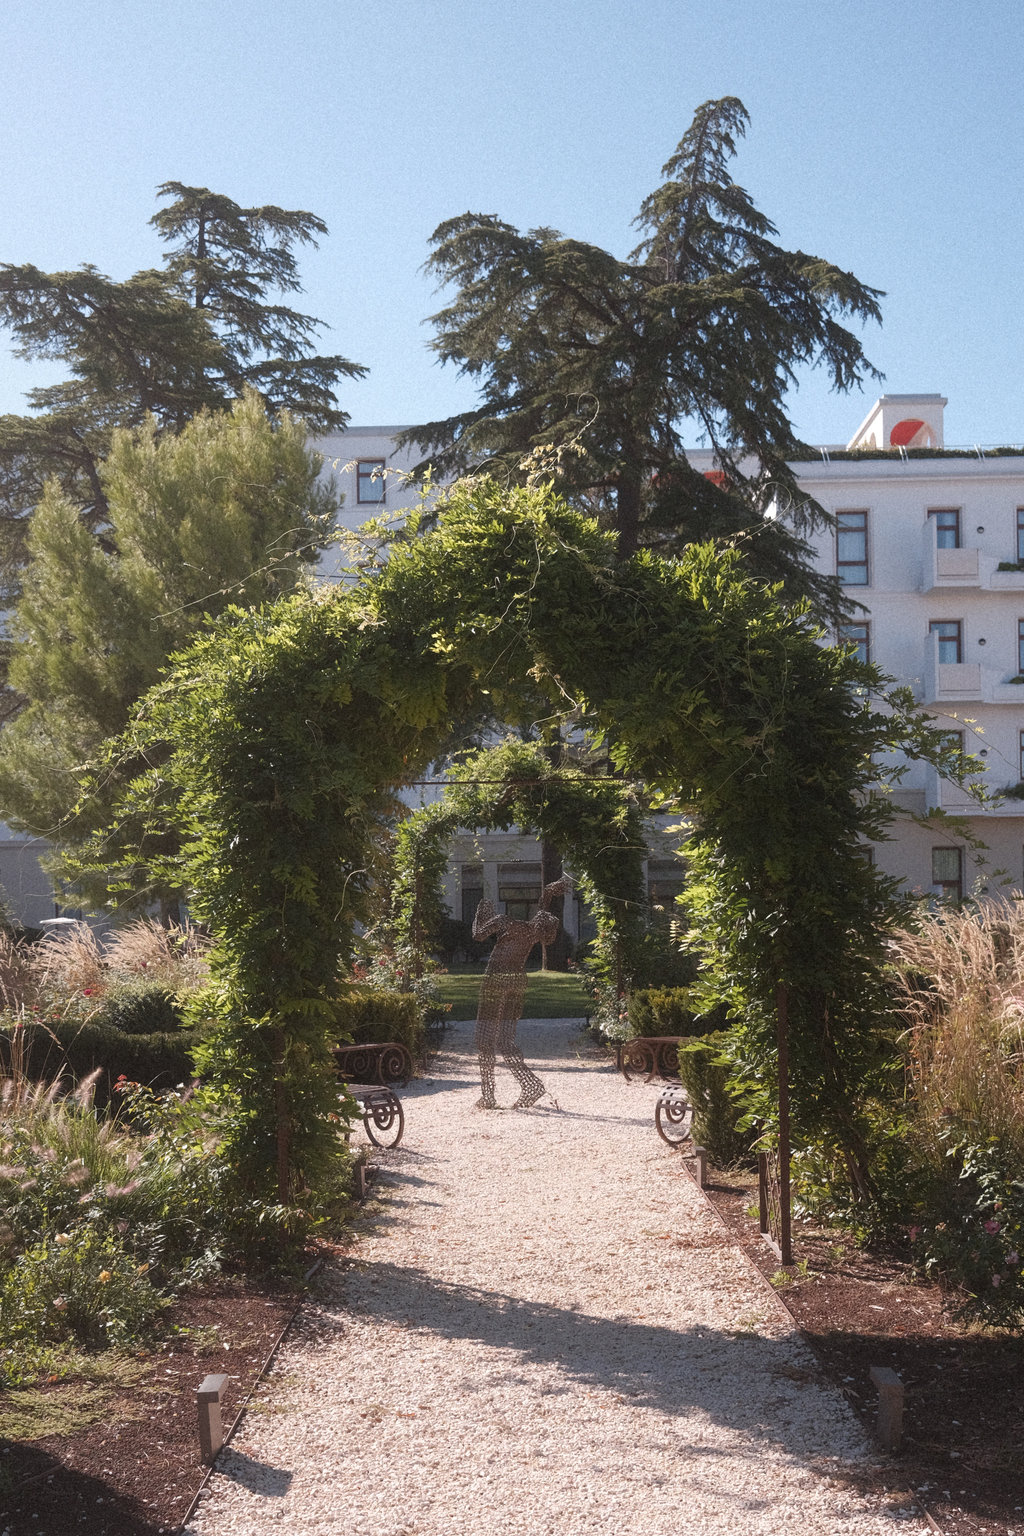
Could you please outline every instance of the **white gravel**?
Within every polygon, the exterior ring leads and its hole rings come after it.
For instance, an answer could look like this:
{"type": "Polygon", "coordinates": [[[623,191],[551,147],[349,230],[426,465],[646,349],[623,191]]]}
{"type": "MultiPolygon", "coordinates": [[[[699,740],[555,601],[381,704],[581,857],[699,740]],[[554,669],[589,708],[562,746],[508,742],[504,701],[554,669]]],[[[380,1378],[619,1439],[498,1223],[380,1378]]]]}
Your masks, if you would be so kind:
{"type": "MultiPolygon", "coordinates": [[[[406,1136],[402,1149],[377,1155],[381,1207],[348,1261],[326,1272],[211,1482],[189,1530],[197,1536],[247,1536],[284,1530],[363,1536],[620,1533],[641,1536],[799,1532],[799,1536],[872,1536],[927,1527],[887,1508],[882,1494],[859,1495],[852,1476],[883,1465],[837,1390],[826,1384],[785,1310],[718,1224],[677,1155],[656,1138],[651,1115],[658,1085],[627,1084],[568,1021],[523,1021],[520,1042],[562,1107],[513,1112],[477,1112],[471,1025],[455,1026],[430,1078],[405,1090],[406,1136]]],[[[498,1100],[512,1101],[516,1085],[499,1069],[498,1100]]]]}

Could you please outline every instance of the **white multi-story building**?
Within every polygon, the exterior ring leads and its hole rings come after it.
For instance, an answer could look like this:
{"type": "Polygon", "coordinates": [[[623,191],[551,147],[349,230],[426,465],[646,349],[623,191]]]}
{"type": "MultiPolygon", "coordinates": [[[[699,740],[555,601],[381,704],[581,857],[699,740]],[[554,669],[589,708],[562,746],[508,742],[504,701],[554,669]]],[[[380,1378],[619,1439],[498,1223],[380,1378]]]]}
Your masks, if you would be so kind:
{"type": "MultiPolygon", "coordinates": [[[[944,398],[939,395],[889,395],[877,401],[847,445],[820,449],[817,461],[793,464],[802,490],[834,515],[838,528],[817,540],[817,568],[836,573],[862,610],[841,633],[899,683],[908,685],[937,724],[961,735],[964,749],[982,760],[988,793],[1018,785],[1024,778],[1024,451],[1021,447],[945,449],[943,427],[944,398]]],[[[893,798],[908,815],[895,821],[892,841],[876,846],[876,863],[914,890],[948,897],[1024,889],[1024,802],[1008,798],[981,812],[965,792],[924,764],[913,764],[893,798]],[[964,819],[969,836],[928,813],[935,809],[964,819]],[[987,845],[978,860],[972,852],[972,839],[987,845]]]]}
{"type": "MultiPolygon", "coordinates": [[[[961,734],[965,750],[981,759],[989,793],[1024,782],[1024,448],[944,447],[944,397],[936,394],[882,396],[847,443],[820,448],[814,461],[793,463],[800,487],[836,517],[837,529],[817,538],[817,568],[838,575],[861,610],[841,633],[899,683],[908,684],[938,725],[961,734]]],[[[912,764],[893,798],[900,811],[889,841],[875,848],[877,864],[917,892],[953,896],[1024,889],[1024,801],[1008,798],[985,809],[926,765],[912,764]],[[928,813],[936,810],[963,820],[961,827],[928,813]]],[[[539,892],[539,851],[531,840],[491,835],[454,847],[447,898],[454,916],[468,915],[482,891],[517,912],[539,892]]],[[[346,493],[344,523],[354,526],[381,506],[398,511],[417,499],[399,472],[413,463],[411,454],[392,456],[395,428],[357,428],[320,448],[337,469],[352,466],[339,478],[346,493]]],[[[653,898],[670,899],[681,874],[667,847],[656,850],[648,875],[653,898]]],[[[695,451],[694,466],[713,472],[712,454],[695,451]]]]}
{"type": "MultiPolygon", "coordinates": [[[[816,459],[793,464],[802,490],[834,515],[838,528],[818,538],[815,560],[820,570],[837,573],[861,610],[842,632],[885,672],[910,687],[938,724],[963,735],[964,748],[984,762],[989,792],[1024,781],[1024,447],[945,449],[942,395],[883,395],[847,444],[822,447],[816,459]]],[[[896,819],[890,840],[874,850],[878,864],[913,890],[953,896],[1024,889],[1024,800],[1007,799],[984,810],[927,766],[913,764],[893,800],[907,815],[896,819]],[[970,836],[929,814],[933,809],[964,818],[970,836]],[[975,840],[986,845],[979,862],[972,850],[975,840]]],[[[420,496],[406,476],[419,455],[393,448],[400,427],[371,425],[321,439],[316,444],[345,498],[339,524],[352,533],[369,518],[411,510],[420,496]]],[[[482,892],[519,914],[539,897],[540,851],[533,839],[490,834],[461,838],[453,849],[446,894],[453,917],[468,916],[482,892]]],[[[35,859],[39,842],[0,828],[0,873],[16,917],[31,927],[56,911],[52,887],[35,859]]],[[[648,878],[652,898],[670,902],[682,874],[667,844],[653,849],[648,878]]],[[[355,546],[325,556],[320,573],[327,581],[341,578],[340,568],[360,559],[355,546]]],[[[571,904],[566,923],[576,937],[586,918],[571,904]]],[[[713,472],[712,454],[695,450],[693,465],[713,472]]]]}

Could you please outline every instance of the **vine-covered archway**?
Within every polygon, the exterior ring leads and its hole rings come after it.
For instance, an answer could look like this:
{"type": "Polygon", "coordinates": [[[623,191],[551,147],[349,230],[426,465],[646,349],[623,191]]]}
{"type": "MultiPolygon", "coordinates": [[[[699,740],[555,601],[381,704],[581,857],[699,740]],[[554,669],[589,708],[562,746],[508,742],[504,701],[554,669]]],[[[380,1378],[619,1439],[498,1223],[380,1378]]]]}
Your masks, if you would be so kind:
{"type": "Polygon", "coordinates": [[[588,774],[575,767],[555,768],[537,745],[510,739],[453,768],[441,798],[409,815],[398,827],[394,847],[391,922],[397,941],[418,950],[423,934],[438,930],[444,912],[442,885],[450,840],[458,830],[529,828],[570,862],[575,885],[597,923],[599,946],[619,976],[631,976],[639,960],[646,932],[647,905],[642,870],[646,850],[641,809],[635,790],[619,779],[588,774]]]}
{"type": "Polygon", "coordinates": [[[855,1143],[851,1087],[870,1065],[886,920],[894,914],[894,888],[862,855],[863,839],[883,835],[887,811],[879,787],[887,752],[942,757],[943,739],[916,716],[910,694],[892,694],[877,708],[867,694],[880,680],[849,651],[823,647],[804,613],[744,576],[734,555],[703,545],[670,562],[647,551],[620,563],[606,534],[544,489],[506,489],[484,479],[453,488],[432,530],[395,543],[386,562],[348,586],[290,599],[260,613],[231,615],[181,658],[167,682],[148,696],[122,746],[159,764],[129,787],[120,817],[90,853],[91,866],[145,865],[168,818],[181,830],[185,851],[160,879],[182,881],[194,912],[214,931],[217,1030],[204,1051],[203,1070],[237,1106],[232,1153],[249,1184],[289,1194],[322,1178],[334,1158],[333,999],[365,908],[377,843],[395,819],[395,792],[436,760],[452,721],[474,715],[514,720],[537,694],[605,740],[615,767],[659,796],[691,806],[691,904],[710,963],[706,973],[741,1011],[751,1057],[766,1082],[774,1072],[774,997],[781,981],[789,991],[796,1111],[809,1131],[826,1121],[855,1143]]]}

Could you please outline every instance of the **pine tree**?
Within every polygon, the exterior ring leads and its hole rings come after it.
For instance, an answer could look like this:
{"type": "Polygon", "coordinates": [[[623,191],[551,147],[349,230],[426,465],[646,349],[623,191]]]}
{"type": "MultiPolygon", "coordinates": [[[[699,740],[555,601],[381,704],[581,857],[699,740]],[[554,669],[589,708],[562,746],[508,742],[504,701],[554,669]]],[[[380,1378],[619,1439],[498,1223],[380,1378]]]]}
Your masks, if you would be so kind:
{"type": "Polygon", "coordinates": [[[663,170],[664,182],[642,204],[636,221],[645,238],[626,260],[545,227],[522,233],[496,217],[468,213],[437,228],[426,270],[456,290],[453,302],[433,317],[437,355],[480,384],[481,402],[475,410],[409,430],[401,441],[418,445],[439,473],[497,464],[516,481],[545,478],[616,530],[623,557],[643,543],[671,554],[693,539],[742,536],[755,568],[834,608],[840,599],[834,583],[811,576],[802,562],[803,543],[765,513],[779,496],[794,509],[797,534],[823,520],[823,510],[802,500],[787,460],[803,451],[785,411],[785,395],[800,365],[821,365],[843,392],[876,372],[866,360],[860,342],[837,318],[879,319],[878,293],[823,259],[773,244],[775,228],[728,172],[749,116],[737,97],[706,102],[663,170]],[[698,422],[720,468],[713,482],[689,465],[680,436],[686,420],[698,422]]]}
{"type": "Polygon", "coordinates": [[[258,395],[250,389],[230,412],[202,412],[176,434],[161,434],[152,418],[136,431],[115,430],[109,453],[98,472],[107,509],[106,536],[99,541],[83,522],[78,505],[52,481],[31,521],[24,591],[16,610],[12,683],[28,703],[0,734],[0,802],[5,820],[56,845],[50,866],[62,876],[62,853],[102,822],[133,764],[108,777],[83,814],[76,811],[84,766],[97,758],[105,739],[124,730],[137,699],[158,681],[169,656],[197,637],[212,618],[229,606],[254,608],[294,589],[331,534],[338,505],[336,494],[317,480],[322,461],[307,445],[304,426],[285,412],[271,422],[258,395]]]}
{"type": "Polygon", "coordinates": [[[118,283],[87,264],[75,272],[45,273],[30,265],[0,264],[0,320],[13,334],[16,356],[64,360],[72,376],[67,381],[28,393],[32,416],[0,416],[0,552],[9,602],[18,591],[29,518],[51,477],[78,511],[86,528],[101,535],[109,515],[102,467],[116,429],[138,427],[151,416],[158,431],[178,431],[202,409],[227,409],[247,385],[257,388],[273,410],[297,411],[314,430],[341,429],[348,422],[333,393],[341,378],[362,376],[366,370],[340,356],[315,356],[311,342],[320,322],[269,300],[274,293],[300,290],[293,247],[315,242],[327,227],[313,214],[270,207],[244,208],[209,190],[169,181],[158,194],[175,200],[151,220],[169,247],[163,270],[146,270],[118,283]]]}

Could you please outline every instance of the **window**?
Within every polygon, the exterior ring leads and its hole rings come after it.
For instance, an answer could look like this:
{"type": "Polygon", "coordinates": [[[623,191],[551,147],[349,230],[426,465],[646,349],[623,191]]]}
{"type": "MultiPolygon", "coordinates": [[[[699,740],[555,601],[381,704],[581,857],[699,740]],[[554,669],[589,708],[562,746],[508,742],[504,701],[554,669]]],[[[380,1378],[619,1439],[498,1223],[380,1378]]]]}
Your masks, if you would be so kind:
{"type": "Polygon", "coordinates": [[[929,632],[938,635],[938,660],[940,664],[949,664],[960,663],[962,658],[962,628],[961,621],[930,621],[929,632]]]}
{"type": "Polygon", "coordinates": [[[1024,619],[1018,619],[1018,675],[1024,674],[1024,619]]]}
{"type": "Polygon", "coordinates": [[[357,504],[385,504],[385,459],[366,459],[357,461],[357,504]]]}
{"type": "Polygon", "coordinates": [[[837,572],[840,582],[845,585],[868,585],[867,510],[838,512],[837,517],[837,572]]]}
{"type": "Polygon", "coordinates": [[[499,900],[507,916],[514,919],[529,920],[539,909],[542,873],[540,863],[516,862],[500,865],[498,869],[499,900]]]}
{"type": "Polygon", "coordinates": [[[962,762],[965,752],[965,732],[961,730],[944,732],[945,743],[948,750],[955,752],[962,762]]]}
{"type": "Polygon", "coordinates": [[[1024,782],[1024,731],[1021,730],[1019,740],[1020,744],[1019,751],[1019,777],[1021,782],[1024,782]]]}
{"type": "Polygon", "coordinates": [[[1018,562],[1024,562],[1024,507],[1017,507],[1017,552],[1016,557],[1018,562]]]}
{"type": "Polygon", "coordinates": [[[648,862],[648,897],[651,904],[673,909],[676,897],[686,888],[686,868],[679,860],[651,858],[648,862]]]}
{"type": "Polygon", "coordinates": [[[932,894],[943,901],[958,902],[962,900],[962,850],[955,847],[934,847],[931,854],[932,868],[932,894]]]}
{"type": "Polygon", "coordinates": [[[960,513],[958,509],[935,509],[928,512],[929,519],[934,519],[936,527],[936,547],[940,549],[954,549],[960,547],[960,513]]]}
{"type": "Polygon", "coordinates": [[[855,646],[858,660],[864,663],[870,662],[870,632],[868,623],[842,624],[838,629],[838,642],[855,646]]]}
{"type": "Polygon", "coordinates": [[[478,906],[484,895],[483,868],[480,863],[461,866],[461,916],[464,923],[472,924],[478,906]]]}

